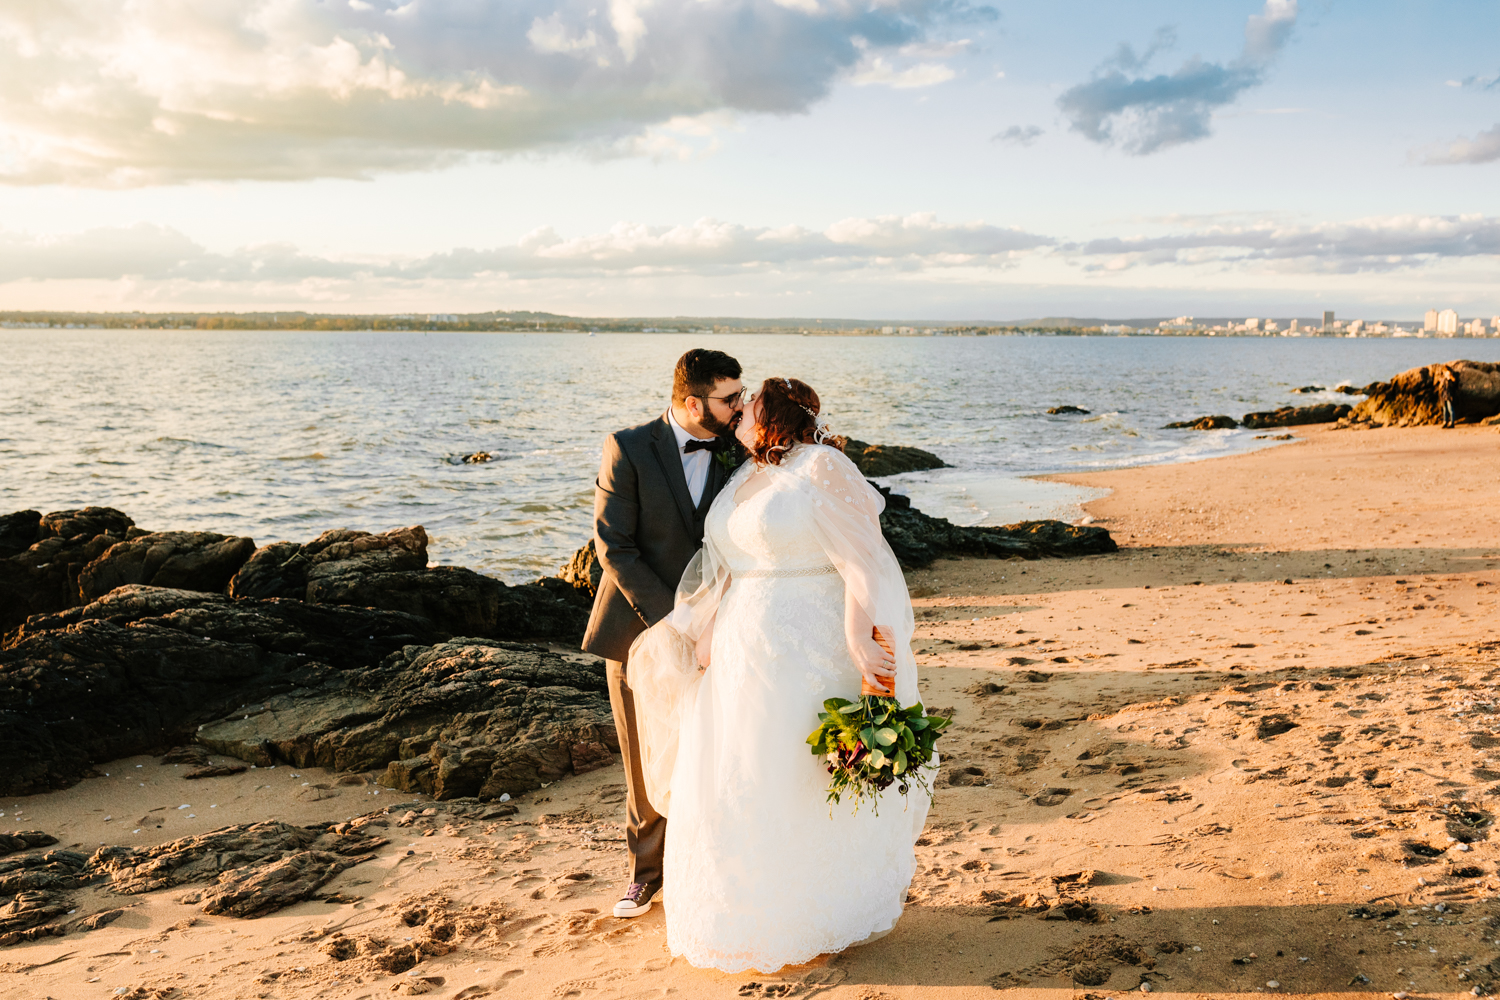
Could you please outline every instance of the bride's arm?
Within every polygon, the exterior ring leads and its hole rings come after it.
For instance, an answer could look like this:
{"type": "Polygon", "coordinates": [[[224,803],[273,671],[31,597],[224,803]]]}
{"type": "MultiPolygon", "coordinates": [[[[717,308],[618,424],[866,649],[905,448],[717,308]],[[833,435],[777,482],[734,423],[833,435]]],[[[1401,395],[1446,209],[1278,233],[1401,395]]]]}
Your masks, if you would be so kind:
{"type": "MultiPolygon", "coordinates": [[[[874,640],[872,633],[874,624],[859,603],[846,590],[845,624],[846,640],[852,658],[867,683],[882,690],[892,691],[896,667],[894,652],[874,640]]],[[[891,629],[887,626],[881,630],[887,636],[891,635],[891,629]]]]}
{"type": "Polygon", "coordinates": [[[706,623],[696,643],[696,657],[700,670],[706,669],[710,664],[713,632],[716,619],[716,612],[706,623]]]}

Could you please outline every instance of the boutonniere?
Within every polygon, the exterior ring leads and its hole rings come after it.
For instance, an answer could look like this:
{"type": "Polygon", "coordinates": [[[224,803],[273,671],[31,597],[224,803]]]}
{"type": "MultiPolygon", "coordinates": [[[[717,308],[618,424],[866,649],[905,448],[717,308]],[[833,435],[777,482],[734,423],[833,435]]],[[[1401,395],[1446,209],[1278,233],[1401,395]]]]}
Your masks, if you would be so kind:
{"type": "Polygon", "coordinates": [[[740,448],[737,442],[731,440],[726,447],[715,453],[715,460],[727,471],[733,471],[744,461],[743,457],[740,453],[740,448]]]}

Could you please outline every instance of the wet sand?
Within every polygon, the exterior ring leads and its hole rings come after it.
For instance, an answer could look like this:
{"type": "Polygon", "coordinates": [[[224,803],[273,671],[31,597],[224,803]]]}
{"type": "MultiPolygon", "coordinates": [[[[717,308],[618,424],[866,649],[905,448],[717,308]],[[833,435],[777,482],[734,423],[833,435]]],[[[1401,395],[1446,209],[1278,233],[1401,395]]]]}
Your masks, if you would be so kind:
{"type": "Polygon", "coordinates": [[[295,823],[338,821],[397,805],[376,832],[391,842],[323,887],[338,900],[305,902],[256,920],[205,916],[176,889],[127,897],[82,889],[78,916],[124,905],[126,914],[102,929],[12,946],[0,952],[0,997],[273,997],[826,997],[832,1000],[993,997],[1107,998],[1142,988],[1175,997],[1245,994],[1462,996],[1500,980],[1493,788],[1500,791],[1500,643],[1496,634],[1500,541],[1488,515],[1500,491],[1500,439],[1491,428],[1332,431],[1314,427],[1279,449],[1198,463],[1064,477],[1114,491],[1087,508],[1122,543],[1120,553],[1074,560],[945,562],[911,575],[925,701],[956,718],[906,915],[887,939],[792,970],[731,976],[693,969],[667,956],[660,908],[631,923],[607,915],[625,880],[620,773],[607,768],[519,798],[515,815],[485,819],[380,788],[363,777],[281,767],[189,782],[150,758],[120,761],[66,792],[1,803],[0,829],[44,829],[80,852],[104,843],[145,846],[223,825],[273,817],[295,823]],[[391,973],[369,955],[408,938],[424,955],[414,967],[391,973]]]}

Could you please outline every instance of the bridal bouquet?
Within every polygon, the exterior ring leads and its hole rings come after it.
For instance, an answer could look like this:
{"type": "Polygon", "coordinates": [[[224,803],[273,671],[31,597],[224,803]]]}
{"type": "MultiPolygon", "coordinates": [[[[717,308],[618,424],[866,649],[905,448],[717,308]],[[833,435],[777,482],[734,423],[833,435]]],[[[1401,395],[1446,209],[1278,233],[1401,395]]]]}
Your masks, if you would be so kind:
{"type": "MultiPolygon", "coordinates": [[[[826,759],[826,767],[831,777],[827,800],[837,805],[846,794],[854,799],[856,809],[867,797],[878,814],[878,795],[894,783],[902,795],[908,795],[913,782],[931,797],[931,790],[921,770],[932,760],[937,737],[952,721],[944,716],[927,716],[921,702],[903,709],[892,696],[880,694],[866,683],[858,703],[839,698],[824,700],[819,727],[806,739],[814,755],[826,759]]],[[[889,646],[877,628],[874,638],[884,646],[889,646]]]]}

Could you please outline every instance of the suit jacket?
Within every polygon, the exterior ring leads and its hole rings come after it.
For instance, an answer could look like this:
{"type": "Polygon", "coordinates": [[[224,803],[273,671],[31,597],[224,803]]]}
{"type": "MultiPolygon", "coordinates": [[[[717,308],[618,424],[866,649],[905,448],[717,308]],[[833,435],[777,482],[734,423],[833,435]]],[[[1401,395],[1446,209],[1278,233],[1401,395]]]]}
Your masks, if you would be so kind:
{"type": "Polygon", "coordinates": [[[634,638],[673,610],[677,585],[689,562],[701,547],[706,511],[731,474],[715,455],[700,502],[695,508],[688,488],[675,436],[664,414],[655,420],[610,435],[605,441],[595,498],[595,544],[602,574],[582,646],[585,651],[613,660],[625,661],[634,638]]]}

